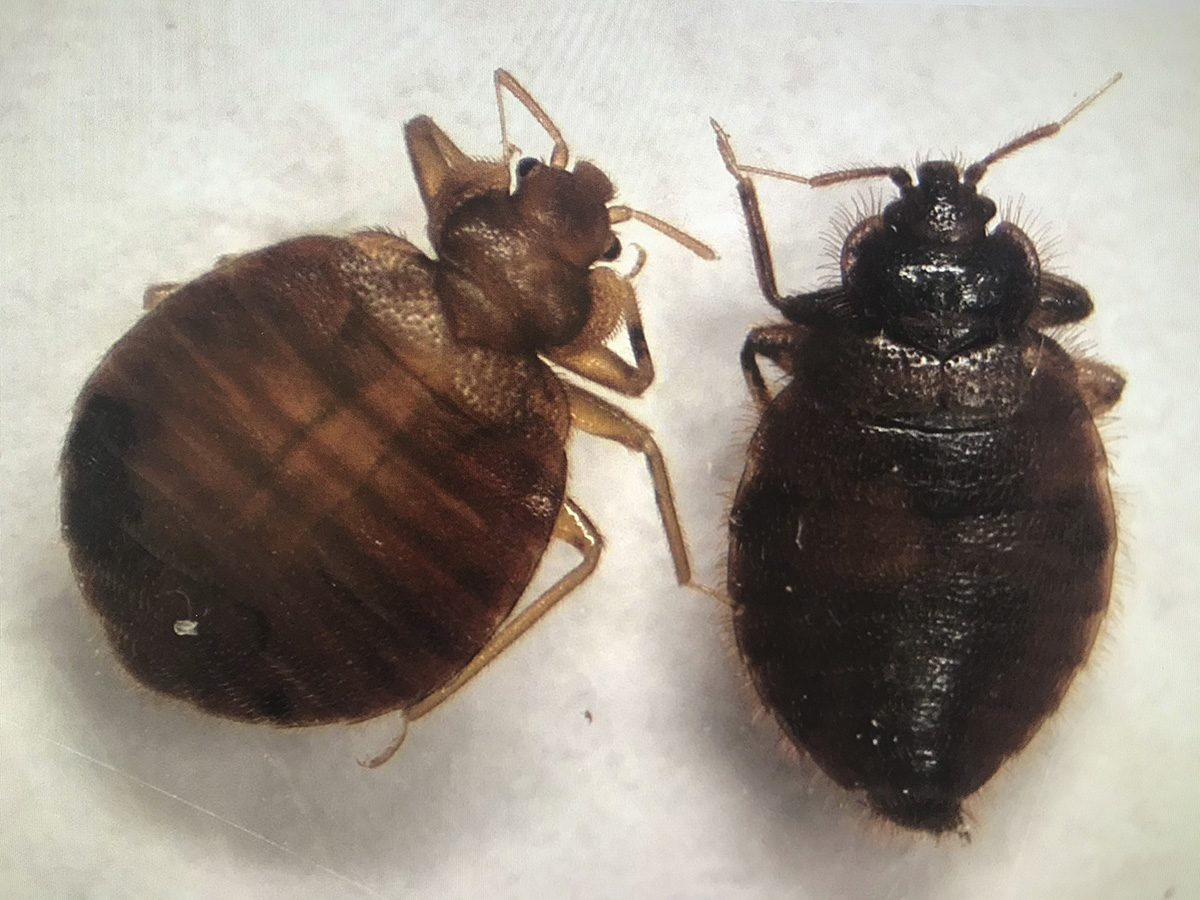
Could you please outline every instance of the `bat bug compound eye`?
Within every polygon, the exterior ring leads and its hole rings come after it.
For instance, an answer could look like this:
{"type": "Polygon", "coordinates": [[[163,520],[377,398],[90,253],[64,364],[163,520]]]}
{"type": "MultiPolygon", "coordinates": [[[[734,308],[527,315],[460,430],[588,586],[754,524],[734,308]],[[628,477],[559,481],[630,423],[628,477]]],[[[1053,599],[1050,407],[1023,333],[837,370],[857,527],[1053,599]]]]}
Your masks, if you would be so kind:
{"type": "Polygon", "coordinates": [[[614,235],[612,242],[603,254],[603,259],[607,261],[614,261],[620,256],[623,248],[619,239],[614,235]]]}
{"type": "Polygon", "coordinates": [[[539,161],[535,158],[531,157],[524,157],[517,162],[516,169],[517,176],[522,178],[526,176],[535,168],[539,165],[539,161]]]}

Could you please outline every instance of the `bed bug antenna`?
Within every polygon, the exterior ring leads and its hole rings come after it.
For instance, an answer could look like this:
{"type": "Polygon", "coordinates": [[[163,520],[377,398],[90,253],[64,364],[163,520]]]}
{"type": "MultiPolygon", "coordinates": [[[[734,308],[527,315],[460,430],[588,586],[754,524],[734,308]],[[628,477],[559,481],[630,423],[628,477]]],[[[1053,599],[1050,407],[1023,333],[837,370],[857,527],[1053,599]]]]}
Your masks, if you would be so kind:
{"type": "Polygon", "coordinates": [[[1033,129],[1005,144],[982,159],[966,168],[963,173],[963,184],[976,185],[981,179],[990,165],[1032,144],[1055,135],[1066,125],[1097,100],[1122,78],[1122,73],[1118,72],[1108,79],[1105,83],[1077,105],[1058,121],[1033,129]]]}
{"type": "Polygon", "coordinates": [[[523,86],[506,70],[499,68],[494,72],[494,81],[501,133],[503,157],[509,161],[517,151],[516,146],[509,141],[503,101],[503,89],[507,89],[531,114],[547,133],[554,143],[549,165],[561,169],[566,168],[569,158],[569,149],[561,131],[541,106],[523,86]]]}
{"type": "MultiPolygon", "coordinates": [[[[710,120],[718,139],[718,147],[729,171],[741,181],[748,174],[755,174],[803,184],[813,187],[824,187],[867,178],[886,177],[902,190],[912,184],[911,175],[901,166],[872,166],[832,171],[812,176],[803,176],[780,170],[738,163],[733,153],[728,135],[715,120],[710,120]]],[[[962,182],[973,187],[980,181],[990,165],[1034,143],[1055,135],[1066,125],[1096,101],[1123,77],[1119,71],[1059,120],[1033,129],[1005,144],[963,171],[962,182]]]]}
{"type": "Polygon", "coordinates": [[[609,220],[611,225],[633,220],[647,225],[672,239],[704,260],[710,261],[718,259],[716,252],[706,244],[675,226],[653,215],[627,206],[618,205],[609,207],[609,220]]]}

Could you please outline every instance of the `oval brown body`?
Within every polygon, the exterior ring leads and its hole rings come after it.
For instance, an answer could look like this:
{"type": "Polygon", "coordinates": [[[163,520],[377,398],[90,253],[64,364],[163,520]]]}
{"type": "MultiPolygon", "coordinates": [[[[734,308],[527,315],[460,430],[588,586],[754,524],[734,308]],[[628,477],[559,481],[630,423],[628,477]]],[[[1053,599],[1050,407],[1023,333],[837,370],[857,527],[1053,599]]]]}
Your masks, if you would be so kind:
{"type": "Polygon", "coordinates": [[[900,198],[856,227],[844,243],[841,286],[790,298],[777,295],[753,185],[739,168],[721,131],[722,153],[737,178],[765,294],[791,321],[752,331],[741,359],[762,414],[730,516],[729,584],[737,642],[759,696],[790,738],[841,786],[863,791],[873,811],[904,827],[942,833],[962,827],[962,802],[988,781],[1006,759],[1025,745],[1057,705],[1092,646],[1109,601],[1116,536],[1106,457],[1093,419],[1118,401],[1124,379],[1101,363],[1074,360],[1040,329],[1083,318],[1092,308],[1084,288],[1043,271],[1030,239],[1009,222],[987,231],[996,206],[974,189],[986,163],[961,171],[949,161],[924,163],[915,182],[900,169],[837,173],[829,181],[886,173],[900,187],[900,198]],[[755,360],[771,358],[792,380],[776,397],[770,397],[755,360]]]}
{"type": "Polygon", "coordinates": [[[88,600],[99,611],[120,658],[142,682],[224,716],[293,725],[360,719],[410,705],[443,684],[476,655],[516,604],[541,557],[563,499],[568,411],[560,384],[535,357],[511,358],[477,348],[464,349],[452,340],[433,289],[433,266],[400,238],[370,234],[367,241],[391,246],[403,264],[382,268],[351,239],[301,238],[237,258],[175,292],[115,345],[83,390],[64,454],[64,524],[88,600]],[[504,379],[509,408],[472,408],[470,385],[504,379]]]}
{"type": "MultiPolygon", "coordinates": [[[[223,716],[291,725],[359,720],[397,709],[416,720],[440,705],[591,574],[600,558],[602,539],[579,505],[566,496],[566,441],[572,426],[619,442],[645,456],[679,583],[690,581],[690,569],[662,455],[646,427],[578,384],[561,382],[544,360],[631,397],[642,393],[655,377],[631,281],[645,254],[628,276],[601,264],[622,252],[612,224],[638,217],[710,259],[709,248],[646,213],[610,204],[615,190],[605,174],[585,160],[568,169],[569,151],[554,123],[512,75],[497,69],[495,91],[513,94],[555,140],[549,164],[526,158],[513,169],[500,108],[504,159],[467,157],[427,116],[408,121],[405,134],[436,257],[388,231],[363,231],[344,238],[308,236],[223,261],[195,282],[151,288],[152,309],[106,356],[81,392],[62,458],[64,531],[84,595],[101,617],[122,663],[144,684],[223,716]],[[576,548],[581,560],[513,615],[552,537],[576,548]],[[622,325],[630,341],[632,364],[605,343],[622,325]]],[[[398,748],[402,735],[370,765],[380,764],[398,748]]]]}

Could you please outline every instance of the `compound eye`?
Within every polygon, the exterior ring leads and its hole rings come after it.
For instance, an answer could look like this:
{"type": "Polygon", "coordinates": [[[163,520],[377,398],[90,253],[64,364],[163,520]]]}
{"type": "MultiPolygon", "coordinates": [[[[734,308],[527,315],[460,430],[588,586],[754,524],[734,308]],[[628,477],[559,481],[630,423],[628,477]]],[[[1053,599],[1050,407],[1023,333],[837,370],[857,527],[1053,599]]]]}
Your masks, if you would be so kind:
{"type": "Polygon", "coordinates": [[[603,254],[603,259],[610,261],[616,260],[620,255],[622,251],[622,246],[618,238],[614,237],[612,242],[605,252],[603,254]]]}
{"type": "Polygon", "coordinates": [[[540,164],[537,159],[529,157],[524,157],[517,163],[516,170],[518,177],[523,177],[529,174],[530,171],[540,164]]]}

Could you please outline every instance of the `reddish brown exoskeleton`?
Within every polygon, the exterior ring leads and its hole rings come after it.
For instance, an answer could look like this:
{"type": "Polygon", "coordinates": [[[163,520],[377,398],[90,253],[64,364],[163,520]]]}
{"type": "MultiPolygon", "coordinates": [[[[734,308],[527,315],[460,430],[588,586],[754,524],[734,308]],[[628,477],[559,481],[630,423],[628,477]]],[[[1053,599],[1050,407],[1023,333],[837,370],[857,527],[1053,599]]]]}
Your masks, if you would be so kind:
{"type": "Polygon", "coordinates": [[[627,276],[604,264],[622,252],[612,225],[634,218],[650,224],[705,258],[714,256],[704,245],[649,215],[611,204],[615,189],[602,171],[585,160],[568,169],[568,149],[558,129],[522,86],[501,69],[495,78],[505,155],[496,161],[468,158],[429,117],[414,118],[404,129],[436,257],[394,234],[376,229],[341,237],[306,236],[221,261],[214,270],[186,284],[158,286],[147,292],[148,313],[109,352],[81,392],[62,458],[64,531],[85,598],[101,617],[121,662],[142,683],[222,716],[292,726],[364,719],[399,709],[415,720],[442,703],[594,571],[602,540],[582,510],[566,495],[566,440],[573,426],[622,443],[647,459],[679,583],[692,577],[663,458],[648,429],[608,402],[554,374],[547,361],[628,396],[639,396],[655,378],[631,281],[645,255],[627,276]],[[555,141],[549,164],[525,158],[513,169],[501,102],[506,89],[528,109],[555,141]],[[512,614],[552,538],[572,544],[583,560],[519,612],[512,614]],[[632,366],[604,343],[622,325],[629,336],[632,366]]]}

